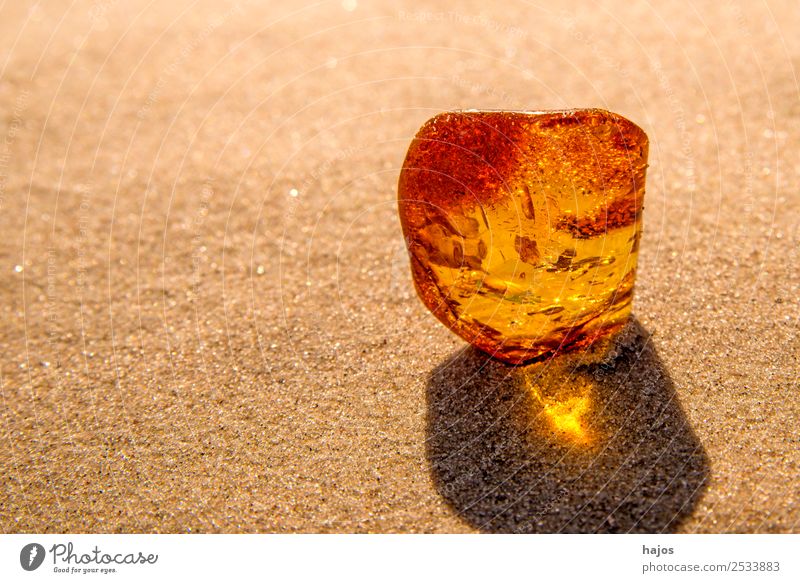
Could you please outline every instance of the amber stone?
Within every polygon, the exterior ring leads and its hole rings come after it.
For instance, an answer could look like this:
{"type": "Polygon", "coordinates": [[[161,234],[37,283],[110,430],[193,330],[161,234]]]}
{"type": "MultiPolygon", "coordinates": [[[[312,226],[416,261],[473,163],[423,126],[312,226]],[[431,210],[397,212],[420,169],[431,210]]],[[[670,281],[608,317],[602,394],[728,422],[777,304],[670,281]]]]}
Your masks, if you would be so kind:
{"type": "Polygon", "coordinates": [[[420,298],[435,316],[469,343],[506,362],[519,363],[559,351],[586,346],[619,330],[630,316],[641,224],[648,144],[645,132],[622,116],[598,109],[545,112],[457,111],[438,114],[421,128],[410,145],[399,180],[399,213],[410,257],[414,282],[420,298]]]}

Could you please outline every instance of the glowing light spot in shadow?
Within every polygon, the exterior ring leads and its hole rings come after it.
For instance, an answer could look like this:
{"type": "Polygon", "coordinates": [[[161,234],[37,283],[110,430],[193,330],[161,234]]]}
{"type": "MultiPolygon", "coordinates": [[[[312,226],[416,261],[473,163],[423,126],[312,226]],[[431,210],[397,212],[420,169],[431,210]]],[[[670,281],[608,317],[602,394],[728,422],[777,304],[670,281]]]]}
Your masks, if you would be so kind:
{"type": "Polygon", "coordinates": [[[592,442],[592,436],[589,430],[586,418],[591,410],[592,402],[589,394],[589,387],[582,386],[579,395],[562,395],[552,396],[546,395],[540,386],[531,382],[529,378],[525,377],[526,385],[538,403],[542,406],[545,417],[557,434],[569,440],[586,446],[592,442]]]}

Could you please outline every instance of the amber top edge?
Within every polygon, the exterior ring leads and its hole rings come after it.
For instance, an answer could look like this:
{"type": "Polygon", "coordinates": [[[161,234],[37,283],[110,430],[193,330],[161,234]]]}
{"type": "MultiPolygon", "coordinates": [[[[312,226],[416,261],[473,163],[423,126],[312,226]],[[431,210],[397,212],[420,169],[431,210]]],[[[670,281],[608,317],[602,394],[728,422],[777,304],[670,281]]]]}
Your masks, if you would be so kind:
{"type": "Polygon", "coordinates": [[[427,120],[419,130],[416,137],[421,137],[427,128],[443,117],[454,114],[461,115],[505,114],[527,116],[559,116],[566,118],[580,114],[596,115],[609,118],[608,119],[626,126],[628,130],[640,134],[645,143],[649,142],[646,132],[637,124],[620,114],[601,108],[573,108],[571,109],[547,110],[514,110],[492,109],[458,109],[442,111],[427,120]]]}

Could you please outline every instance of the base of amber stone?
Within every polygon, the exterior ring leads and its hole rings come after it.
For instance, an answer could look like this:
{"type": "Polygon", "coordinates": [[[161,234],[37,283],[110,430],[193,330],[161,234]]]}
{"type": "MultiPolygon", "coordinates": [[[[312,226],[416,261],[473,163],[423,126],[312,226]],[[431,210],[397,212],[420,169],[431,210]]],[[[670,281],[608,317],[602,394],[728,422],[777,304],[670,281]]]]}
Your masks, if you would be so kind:
{"type": "MultiPolygon", "coordinates": [[[[518,365],[549,358],[554,354],[589,349],[600,358],[604,355],[606,348],[612,344],[617,333],[624,329],[630,320],[632,308],[630,298],[620,300],[616,309],[603,312],[595,318],[575,326],[566,326],[552,330],[547,337],[517,338],[512,341],[506,341],[493,330],[485,326],[467,323],[457,316],[442,301],[430,309],[434,315],[454,332],[475,347],[492,356],[509,364],[518,365]]],[[[415,286],[420,297],[430,297],[431,292],[427,290],[427,279],[415,279],[415,286]]]]}

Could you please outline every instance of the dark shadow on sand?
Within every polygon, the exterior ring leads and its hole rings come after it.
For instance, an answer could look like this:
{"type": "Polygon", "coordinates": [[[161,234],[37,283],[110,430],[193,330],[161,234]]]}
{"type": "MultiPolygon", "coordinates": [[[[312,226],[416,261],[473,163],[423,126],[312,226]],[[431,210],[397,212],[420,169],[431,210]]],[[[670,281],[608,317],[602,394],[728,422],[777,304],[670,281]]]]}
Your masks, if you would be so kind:
{"type": "Polygon", "coordinates": [[[471,348],[460,351],[434,370],[428,384],[427,454],[436,488],[465,521],[482,531],[534,533],[565,532],[673,532],[692,510],[704,490],[709,473],[707,456],[681,410],[670,378],[642,326],[634,319],[601,364],[584,362],[579,355],[562,355],[548,362],[516,367],[505,365],[471,348]]]}

